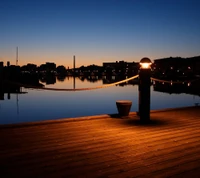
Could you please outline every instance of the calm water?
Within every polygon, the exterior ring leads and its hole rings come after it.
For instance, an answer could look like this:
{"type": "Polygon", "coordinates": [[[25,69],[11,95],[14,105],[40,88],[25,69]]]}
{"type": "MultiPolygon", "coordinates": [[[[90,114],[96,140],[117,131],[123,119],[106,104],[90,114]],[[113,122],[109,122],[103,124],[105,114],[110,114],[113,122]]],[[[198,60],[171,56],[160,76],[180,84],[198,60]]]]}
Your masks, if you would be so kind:
{"type": "MultiPolygon", "coordinates": [[[[133,104],[132,103],[131,111],[138,111],[138,85],[126,85],[124,86],[114,86],[112,87],[94,90],[78,91],[77,92],[71,91],[51,91],[22,88],[22,92],[28,92],[24,94],[11,94],[9,99],[7,99],[7,94],[4,94],[4,100],[0,100],[0,124],[6,124],[37,121],[58,119],[85,116],[104,114],[110,114],[117,113],[116,100],[131,100],[133,104]]],[[[200,103],[200,97],[187,94],[171,94],[160,92],[154,91],[153,86],[151,88],[151,109],[176,108],[174,107],[192,106],[196,103],[200,103]]],[[[104,81],[100,80],[93,82],[77,78],[75,80],[70,76],[63,81],[59,81],[57,78],[55,84],[46,85],[46,87],[57,88],[71,88],[75,87],[77,88],[92,87],[102,85],[104,81]]]]}

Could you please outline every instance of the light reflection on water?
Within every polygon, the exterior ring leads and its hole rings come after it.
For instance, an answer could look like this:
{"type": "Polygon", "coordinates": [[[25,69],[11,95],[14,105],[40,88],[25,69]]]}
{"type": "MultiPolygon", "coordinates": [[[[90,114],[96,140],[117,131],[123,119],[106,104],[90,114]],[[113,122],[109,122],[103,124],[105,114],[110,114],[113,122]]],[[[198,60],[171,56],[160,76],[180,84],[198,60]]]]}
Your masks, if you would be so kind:
{"type": "MultiPolygon", "coordinates": [[[[0,100],[0,124],[6,124],[47,120],[76,117],[103,114],[112,114],[117,113],[116,100],[131,100],[132,104],[131,111],[138,111],[138,85],[127,85],[123,86],[116,86],[100,89],[95,90],[77,91],[53,91],[39,90],[29,89],[23,88],[22,90],[29,93],[23,94],[11,94],[11,98],[7,100],[6,93],[4,99],[5,100],[0,100]]],[[[153,87],[151,87],[151,109],[176,108],[174,107],[192,106],[196,103],[200,103],[200,97],[187,94],[171,94],[153,91],[153,87]]],[[[85,88],[103,85],[102,80],[98,80],[93,82],[83,79],[76,78],[74,83],[74,77],[69,77],[62,81],[56,80],[55,84],[46,85],[46,87],[53,88],[85,88]]]]}

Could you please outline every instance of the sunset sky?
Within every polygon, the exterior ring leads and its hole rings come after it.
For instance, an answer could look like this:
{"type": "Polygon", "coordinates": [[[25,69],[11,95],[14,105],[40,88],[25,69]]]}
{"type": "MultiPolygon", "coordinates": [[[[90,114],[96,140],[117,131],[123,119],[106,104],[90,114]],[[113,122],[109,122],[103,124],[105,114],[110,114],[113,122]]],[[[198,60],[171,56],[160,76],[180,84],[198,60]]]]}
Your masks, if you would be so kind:
{"type": "Polygon", "coordinates": [[[130,62],[139,60],[144,57],[148,57],[153,60],[154,59],[173,56],[188,57],[196,56],[200,55],[200,0],[1,0],[0,7],[0,61],[6,62],[10,60],[11,64],[16,64],[16,48],[18,45],[19,51],[19,65],[23,65],[29,63],[33,63],[38,65],[48,62],[54,62],[58,65],[63,65],[71,68],[73,64],[73,55],[76,55],[76,66],[93,64],[100,65],[104,62],[113,62],[121,60],[130,62]]]}

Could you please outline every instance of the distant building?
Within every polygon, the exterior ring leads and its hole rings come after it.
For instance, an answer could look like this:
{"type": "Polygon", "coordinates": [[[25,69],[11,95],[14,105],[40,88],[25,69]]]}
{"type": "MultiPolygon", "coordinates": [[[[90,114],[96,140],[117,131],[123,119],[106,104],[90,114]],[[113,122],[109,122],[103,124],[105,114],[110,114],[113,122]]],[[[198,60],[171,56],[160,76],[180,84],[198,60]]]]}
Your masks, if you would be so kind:
{"type": "Polygon", "coordinates": [[[24,73],[28,73],[26,72],[31,73],[35,73],[37,70],[37,65],[28,63],[28,64],[21,67],[21,71],[24,73]]]}
{"type": "Polygon", "coordinates": [[[0,62],[0,82],[2,80],[3,76],[3,69],[4,65],[3,67],[4,63],[2,62],[0,62]]]}
{"type": "Polygon", "coordinates": [[[2,69],[4,64],[1,60],[0,65],[0,69],[2,69]]]}
{"type": "Polygon", "coordinates": [[[106,73],[110,75],[112,74],[113,75],[133,75],[138,73],[139,65],[139,63],[131,62],[119,61],[115,61],[117,62],[107,62],[103,63],[103,68],[104,68],[106,73]]]}
{"type": "Polygon", "coordinates": [[[162,76],[167,76],[171,75],[178,76],[188,76],[200,74],[200,56],[196,56],[198,57],[185,58],[177,57],[172,57],[160,59],[155,59],[153,64],[152,66],[154,73],[154,74],[162,76]]]}
{"type": "Polygon", "coordinates": [[[55,73],[56,71],[56,64],[55,63],[47,62],[45,63],[47,64],[41,64],[38,68],[39,71],[43,73],[47,73],[45,72],[50,73],[55,73]]]}

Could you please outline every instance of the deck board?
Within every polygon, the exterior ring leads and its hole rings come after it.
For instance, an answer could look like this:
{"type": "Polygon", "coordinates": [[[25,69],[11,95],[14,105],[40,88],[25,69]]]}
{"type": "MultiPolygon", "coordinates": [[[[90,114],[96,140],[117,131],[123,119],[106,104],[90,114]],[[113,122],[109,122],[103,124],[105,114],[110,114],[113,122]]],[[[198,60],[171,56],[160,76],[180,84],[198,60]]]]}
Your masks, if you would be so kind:
{"type": "Polygon", "coordinates": [[[180,108],[163,111],[151,112],[151,124],[145,125],[140,124],[138,116],[132,112],[129,117],[123,119],[105,115],[71,119],[65,119],[58,121],[18,124],[5,126],[0,124],[0,168],[1,174],[5,177],[97,177],[190,177],[200,177],[200,107],[189,107],[187,108],[180,108]]]}

